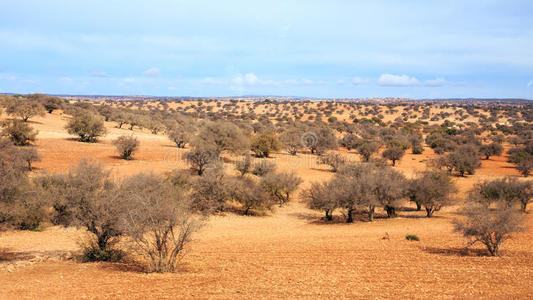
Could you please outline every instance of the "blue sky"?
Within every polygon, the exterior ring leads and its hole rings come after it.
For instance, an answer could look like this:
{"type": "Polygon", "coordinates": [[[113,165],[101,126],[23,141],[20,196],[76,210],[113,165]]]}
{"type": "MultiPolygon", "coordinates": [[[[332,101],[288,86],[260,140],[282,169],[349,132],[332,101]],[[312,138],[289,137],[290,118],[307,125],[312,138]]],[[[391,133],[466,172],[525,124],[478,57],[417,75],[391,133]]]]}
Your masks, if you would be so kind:
{"type": "Polygon", "coordinates": [[[533,1],[298,1],[289,0],[251,1],[134,1],[59,1],[1,0],[0,5],[0,92],[32,93],[85,94],[196,96],[270,95],[325,97],[401,97],[424,98],[478,97],[517,97],[533,99],[533,1]]]}

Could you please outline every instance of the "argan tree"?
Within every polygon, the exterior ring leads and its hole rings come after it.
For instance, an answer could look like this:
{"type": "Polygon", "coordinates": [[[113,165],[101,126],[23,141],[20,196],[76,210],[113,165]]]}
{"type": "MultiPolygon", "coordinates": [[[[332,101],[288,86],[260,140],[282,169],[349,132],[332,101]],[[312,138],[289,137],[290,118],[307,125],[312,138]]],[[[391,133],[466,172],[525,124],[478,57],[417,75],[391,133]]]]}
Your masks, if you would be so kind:
{"type": "Polygon", "coordinates": [[[137,149],[139,145],[139,142],[137,138],[132,136],[120,136],[112,142],[120,156],[122,159],[129,160],[133,159],[132,155],[137,149]]]}
{"type": "Polygon", "coordinates": [[[502,243],[511,238],[512,234],[516,232],[525,231],[522,226],[523,218],[516,210],[503,207],[492,209],[483,205],[468,205],[463,211],[464,218],[455,220],[454,219],[455,231],[462,233],[465,237],[469,239],[469,246],[479,242],[485,245],[491,256],[498,255],[502,243]]]}
{"type": "Polygon", "coordinates": [[[466,144],[458,147],[452,152],[444,155],[439,159],[438,165],[445,167],[451,172],[456,171],[460,176],[464,177],[465,174],[474,174],[476,169],[481,168],[481,162],[479,158],[479,154],[477,150],[473,145],[466,144]]]}
{"type": "Polygon", "coordinates": [[[323,164],[329,165],[332,169],[332,172],[337,172],[337,171],[342,165],[346,163],[346,161],[345,157],[340,154],[336,153],[329,153],[327,154],[319,157],[317,161],[318,163],[323,164]]]}
{"type": "Polygon", "coordinates": [[[48,180],[42,180],[47,183],[43,186],[46,198],[50,200],[53,207],[62,208],[57,212],[71,217],[63,217],[64,225],[72,225],[86,228],[91,235],[82,245],[85,259],[89,261],[104,260],[116,260],[122,257],[122,252],[114,248],[122,233],[120,224],[125,206],[123,198],[118,197],[117,188],[110,176],[109,172],[104,170],[102,164],[89,160],[81,160],[77,165],[71,168],[67,174],[56,175],[48,180]]]}
{"type": "Polygon", "coordinates": [[[430,170],[419,173],[417,177],[409,181],[408,195],[410,196],[411,200],[424,207],[426,211],[426,215],[429,219],[437,211],[438,211],[443,207],[452,204],[452,195],[457,192],[457,189],[449,176],[444,171],[436,170],[430,170]]]}
{"type": "Polygon", "coordinates": [[[261,158],[264,157],[269,157],[271,152],[277,151],[281,148],[281,144],[275,134],[271,132],[264,132],[254,136],[251,140],[251,149],[255,154],[256,156],[261,158]]]}
{"type": "Polygon", "coordinates": [[[532,181],[520,180],[514,177],[507,176],[507,177],[491,180],[481,182],[476,184],[469,193],[469,197],[475,202],[479,203],[489,208],[492,204],[497,203],[506,207],[511,207],[516,204],[520,205],[521,211],[526,212],[528,204],[533,196],[533,185],[532,181]]]}
{"type": "Polygon", "coordinates": [[[2,131],[2,135],[7,136],[12,141],[14,145],[21,146],[25,146],[30,144],[30,142],[35,142],[38,132],[32,128],[29,124],[19,120],[12,120],[6,121],[2,124],[4,128],[2,131]]]}
{"type": "Polygon", "coordinates": [[[42,104],[36,101],[25,99],[13,99],[10,101],[8,101],[6,108],[6,112],[11,115],[18,117],[23,121],[26,122],[31,118],[38,116],[44,116],[45,110],[42,104]]]}
{"type": "Polygon", "coordinates": [[[243,157],[245,158],[239,160],[235,162],[235,167],[236,169],[239,173],[241,177],[242,177],[248,173],[250,173],[252,168],[252,163],[250,155],[247,155],[243,157]]]}
{"type": "Polygon", "coordinates": [[[390,145],[383,151],[382,156],[392,162],[392,166],[396,166],[396,161],[400,160],[404,155],[405,154],[405,150],[401,147],[396,145],[390,145]]]}
{"type": "Polygon", "coordinates": [[[266,191],[272,198],[277,200],[280,207],[284,204],[290,201],[290,196],[298,187],[302,183],[302,179],[293,173],[283,172],[278,173],[270,173],[266,175],[261,179],[260,183],[264,191],[266,191]]]}
{"type": "Polygon", "coordinates": [[[325,218],[328,222],[333,220],[333,213],[338,206],[336,194],[337,191],[336,188],[332,182],[324,182],[320,183],[316,183],[312,183],[310,187],[302,191],[302,197],[310,209],[319,210],[323,211],[325,214],[325,218]]]}
{"type": "Polygon", "coordinates": [[[202,176],[206,169],[211,165],[217,163],[220,159],[217,151],[213,149],[202,147],[198,147],[189,151],[186,156],[188,163],[191,165],[192,169],[196,171],[199,176],[202,176]]]}
{"type": "Polygon", "coordinates": [[[220,121],[215,122],[211,121],[208,121],[202,125],[197,135],[193,140],[193,146],[198,147],[208,147],[220,153],[225,152],[239,153],[249,149],[249,135],[233,123],[220,121]]]}
{"type": "Polygon", "coordinates": [[[128,178],[122,182],[119,194],[121,198],[129,201],[125,209],[124,216],[121,220],[121,230],[129,237],[134,250],[148,261],[146,268],[147,272],[156,272],[160,273],[176,271],[179,263],[185,252],[187,244],[191,242],[192,235],[201,228],[203,223],[201,219],[195,216],[194,212],[191,208],[191,202],[186,193],[178,187],[158,176],[153,174],[139,174],[128,178]]]}
{"type": "Polygon", "coordinates": [[[281,142],[287,150],[289,154],[294,155],[296,155],[298,150],[302,148],[303,147],[302,140],[302,136],[305,132],[302,128],[294,126],[285,130],[281,133],[280,138],[281,142]]]}
{"type": "Polygon", "coordinates": [[[232,200],[237,202],[241,204],[245,215],[249,214],[251,210],[257,210],[261,211],[270,210],[274,203],[267,193],[259,186],[255,180],[248,178],[233,178],[227,182],[227,186],[229,197],[232,200]]]}
{"type": "Polygon", "coordinates": [[[377,142],[371,141],[363,141],[357,148],[357,152],[360,156],[361,154],[362,159],[364,162],[368,162],[373,154],[377,153],[381,145],[377,142]]]}
{"type": "Polygon", "coordinates": [[[81,142],[96,142],[98,137],[105,135],[106,131],[104,125],[103,118],[87,110],[78,110],[69,121],[66,126],[67,131],[69,134],[78,135],[81,142]]]}
{"type": "Polygon", "coordinates": [[[493,142],[494,143],[491,143],[486,145],[482,145],[480,148],[480,153],[486,157],[484,158],[488,160],[490,157],[491,156],[497,155],[501,155],[503,151],[503,147],[501,144],[493,142]]]}

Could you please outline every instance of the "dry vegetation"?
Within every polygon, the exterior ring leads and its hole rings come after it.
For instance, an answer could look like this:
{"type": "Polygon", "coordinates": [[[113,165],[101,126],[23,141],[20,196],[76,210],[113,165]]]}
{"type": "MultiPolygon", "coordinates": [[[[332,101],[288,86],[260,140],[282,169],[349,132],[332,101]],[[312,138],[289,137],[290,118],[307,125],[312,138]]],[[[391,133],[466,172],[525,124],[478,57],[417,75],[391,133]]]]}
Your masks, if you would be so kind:
{"type": "Polygon", "coordinates": [[[474,102],[360,103],[345,101],[197,100],[113,101],[98,102],[66,100],[42,95],[2,97],[2,138],[0,142],[1,179],[0,184],[0,298],[297,298],[529,298],[533,276],[533,218],[531,214],[533,154],[533,108],[532,104],[474,102]]]}

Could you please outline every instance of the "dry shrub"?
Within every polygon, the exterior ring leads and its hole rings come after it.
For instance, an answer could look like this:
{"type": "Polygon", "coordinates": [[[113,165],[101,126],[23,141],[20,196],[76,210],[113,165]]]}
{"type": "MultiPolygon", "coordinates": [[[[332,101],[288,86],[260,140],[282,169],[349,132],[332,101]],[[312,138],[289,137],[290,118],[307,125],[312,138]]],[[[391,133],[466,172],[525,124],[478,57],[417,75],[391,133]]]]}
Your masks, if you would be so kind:
{"type": "Polygon", "coordinates": [[[201,227],[202,221],[193,214],[190,200],[184,191],[159,176],[152,174],[138,174],[124,180],[121,187],[121,196],[129,200],[122,226],[123,230],[129,237],[135,251],[148,261],[147,272],[171,272],[176,271],[179,262],[185,253],[185,248],[190,241],[193,233],[201,227]]]}
{"type": "Polygon", "coordinates": [[[485,245],[491,256],[495,256],[499,254],[500,248],[503,242],[511,238],[512,233],[523,231],[525,230],[521,225],[523,221],[523,216],[515,210],[510,208],[500,207],[492,209],[484,205],[476,204],[465,207],[463,211],[464,219],[460,220],[454,220],[455,230],[461,233],[470,240],[469,246],[479,242],[485,245]]]}
{"type": "Polygon", "coordinates": [[[129,160],[133,159],[132,155],[134,151],[136,151],[139,145],[139,142],[137,138],[132,136],[119,136],[116,140],[112,141],[117,151],[122,159],[129,160]]]}

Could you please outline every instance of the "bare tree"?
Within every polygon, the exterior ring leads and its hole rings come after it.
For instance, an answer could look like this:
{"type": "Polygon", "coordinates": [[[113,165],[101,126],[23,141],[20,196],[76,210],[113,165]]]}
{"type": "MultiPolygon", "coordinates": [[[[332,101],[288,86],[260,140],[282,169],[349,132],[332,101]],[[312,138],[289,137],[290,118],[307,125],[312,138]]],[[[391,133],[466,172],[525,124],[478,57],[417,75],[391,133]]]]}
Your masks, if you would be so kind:
{"type": "Polygon", "coordinates": [[[198,147],[191,150],[187,153],[187,159],[189,163],[199,176],[201,176],[209,166],[218,162],[219,158],[217,151],[209,148],[198,147]]]}
{"type": "Polygon", "coordinates": [[[229,180],[227,184],[228,194],[229,192],[229,198],[241,204],[245,210],[243,214],[248,215],[251,209],[258,210],[270,210],[274,203],[267,193],[256,183],[256,181],[249,178],[234,178],[229,180]]]}
{"type": "Polygon", "coordinates": [[[334,210],[338,207],[338,203],[336,195],[337,190],[332,182],[323,182],[321,183],[313,183],[309,188],[302,191],[302,197],[310,209],[320,210],[324,211],[325,215],[325,219],[329,221],[333,220],[333,214],[334,210]]]}
{"type": "Polygon", "coordinates": [[[479,242],[485,245],[491,256],[498,255],[501,246],[503,242],[511,238],[512,233],[523,231],[525,230],[521,225],[523,221],[523,217],[512,209],[501,207],[494,209],[481,205],[474,205],[466,207],[463,211],[464,219],[460,220],[454,220],[455,231],[460,232],[470,240],[469,245],[479,242]]]}
{"type": "Polygon", "coordinates": [[[305,132],[303,128],[297,127],[291,127],[282,132],[280,136],[280,140],[287,150],[291,155],[296,155],[298,150],[302,148],[302,141],[301,141],[303,133],[305,132]]]}
{"type": "Polygon", "coordinates": [[[41,161],[41,157],[38,152],[36,148],[37,147],[24,147],[26,148],[19,149],[18,152],[17,159],[20,159],[25,162],[27,167],[28,171],[32,171],[33,169],[33,163],[41,161]]]}
{"type": "Polygon", "coordinates": [[[404,197],[406,190],[406,180],[403,174],[389,167],[378,168],[374,174],[372,183],[373,195],[375,199],[385,210],[389,218],[396,217],[397,213],[396,211],[400,203],[400,200],[404,197]]]}
{"type": "Polygon", "coordinates": [[[332,167],[332,172],[337,172],[337,171],[342,165],[346,163],[346,161],[345,157],[340,154],[334,153],[329,153],[327,154],[319,157],[317,161],[317,162],[322,164],[326,164],[332,167]]]}
{"type": "Polygon", "coordinates": [[[280,207],[284,204],[290,201],[290,194],[295,191],[302,182],[302,179],[293,173],[283,172],[278,173],[270,173],[266,175],[262,178],[260,183],[263,189],[272,197],[278,201],[280,207]]]}
{"type": "Polygon", "coordinates": [[[235,164],[236,169],[240,174],[241,178],[242,177],[251,171],[252,167],[252,163],[250,155],[246,155],[243,159],[236,161],[235,164]]]}
{"type": "Polygon", "coordinates": [[[477,150],[473,145],[467,145],[462,145],[458,147],[452,152],[444,155],[439,159],[438,164],[440,166],[445,167],[451,172],[456,171],[460,176],[464,177],[465,173],[468,174],[474,174],[476,169],[481,168],[481,163],[479,158],[479,154],[477,150]]]}
{"type": "Polygon", "coordinates": [[[202,221],[194,216],[189,199],[183,191],[162,178],[153,174],[139,174],[125,179],[121,186],[120,196],[130,201],[126,208],[125,215],[122,219],[121,226],[123,232],[129,236],[134,250],[148,260],[147,271],[152,272],[174,272],[185,252],[187,244],[191,242],[192,235],[202,226],[202,221]]]}
{"type": "Polygon", "coordinates": [[[192,193],[191,197],[193,210],[201,212],[207,215],[215,212],[224,211],[226,207],[226,203],[230,196],[225,175],[221,172],[214,170],[213,171],[204,173],[206,175],[196,178],[192,183],[192,193]]]}
{"type": "Polygon", "coordinates": [[[111,179],[109,172],[105,171],[100,163],[89,160],[81,160],[78,165],[72,167],[67,174],[63,174],[47,181],[44,190],[48,193],[47,197],[52,200],[54,207],[61,207],[67,211],[71,218],[64,218],[66,225],[73,225],[85,227],[92,235],[83,246],[85,260],[115,260],[121,258],[121,252],[114,247],[122,233],[119,223],[124,210],[124,201],[118,197],[116,186],[111,179]]]}
{"type": "Polygon", "coordinates": [[[216,121],[216,122],[208,121],[201,126],[199,133],[193,140],[193,145],[196,147],[208,147],[213,149],[220,153],[227,151],[234,153],[239,153],[250,148],[249,145],[249,138],[248,134],[234,124],[229,122],[216,121]]]}

